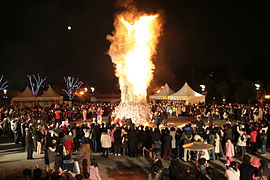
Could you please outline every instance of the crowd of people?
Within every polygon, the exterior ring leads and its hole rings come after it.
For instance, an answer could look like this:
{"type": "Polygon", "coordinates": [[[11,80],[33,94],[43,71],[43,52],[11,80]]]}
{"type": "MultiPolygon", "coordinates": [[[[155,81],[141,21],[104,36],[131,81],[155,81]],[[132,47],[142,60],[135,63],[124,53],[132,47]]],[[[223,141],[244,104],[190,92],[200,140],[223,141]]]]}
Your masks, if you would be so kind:
{"type": "Polygon", "coordinates": [[[16,144],[20,144],[26,148],[28,160],[33,159],[33,151],[44,155],[44,163],[46,167],[45,173],[37,166],[33,172],[27,168],[23,173],[25,178],[40,179],[82,179],[101,180],[96,159],[92,158],[92,153],[100,152],[105,159],[111,157],[108,155],[137,157],[142,156],[153,162],[149,172],[149,179],[192,179],[214,179],[213,170],[208,165],[209,161],[221,160],[226,157],[224,177],[228,179],[248,179],[269,177],[268,163],[263,158],[267,152],[266,148],[270,140],[268,128],[270,119],[268,107],[247,107],[235,105],[186,105],[174,103],[151,103],[153,127],[143,126],[136,126],[131,123],[118,124],[114,122],[113,110],[116,104],[76,104],[71,107],[67,105],[56,105],[49,108],[35,107],[28,108],[2,107],[0,111],[0,135],[10,136],[16,144]],[[168,116],[193,116],[197,118],[181,127],[167,127],[168,116]],[[212,145],[212,149],[192,152],[184,150],[183,145],[194,142],[200,142],[212,145]],[[181,161],[196,161],[194,169],[186,168],[181,171],[181,161]],[[222,126],[216,126],[212,123],[214,119],[225,119],[226,123],[222,126]],[[162,164],[162,159],[170,161],[170,168],[164,168],[162,164]],[[263,157],[261,161],[255,158],[251,160],[247,153],[263,157]],[[243,159],[243,164],[237,165],[235,157],[243,159]],[[205,117],[209,123],[202,121],[205,117]],[[78,119],[83,120],[78,123],[78,119]]]}

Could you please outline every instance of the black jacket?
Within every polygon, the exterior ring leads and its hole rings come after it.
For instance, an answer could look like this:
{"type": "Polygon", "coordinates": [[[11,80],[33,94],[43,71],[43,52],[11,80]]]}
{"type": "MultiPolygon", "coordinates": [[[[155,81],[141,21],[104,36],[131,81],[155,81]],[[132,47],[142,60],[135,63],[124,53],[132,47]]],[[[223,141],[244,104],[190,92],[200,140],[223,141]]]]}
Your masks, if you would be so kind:
{"type": "Polygon", "coordinates": [[[260,175],[265,176],[269,179],[270,177],[270,169],[268,167],[268,161],[265,159],[264,159],[260,161],[261,165],[260,167],[260,171],[262,174],[260,175]]]}
{"type": "Polygon", "coordinates": [[[121,131],[122,130],[118,129],[114,132],[114,142],[117,144],[121,144],[122,142],[121,131]]]}
{"type": "Polygon", "coordinates": [[[260,144],[263,145],[267,145],[267,134],[263,133],[260,135],[260,144]]]}
{"type": "Polygon", "coordinates": [[[133,148],[137,148],[138,146],[138,142],[139,144],[138,140],[138,136],[136,130],[131,130],[128,135],[128,139],[129,145],[131,149],[133,148]]]}
{"type": "Polygon", "coordinates": [[[170,136],[170,135],[166,133],[166,134],[163,135],[162,140],[163,149],[168,149],[172,147],[172,136],[170,136]]]}
{"type": "Polygon", "coordinates": [[[252,176],[257,174],[257,170],[258,172],[257,168],[256,168],[250,164],[246,164],[245,163],[241,164],[239,169],[240,171],[240,180],[253,180],[252,176]]]}

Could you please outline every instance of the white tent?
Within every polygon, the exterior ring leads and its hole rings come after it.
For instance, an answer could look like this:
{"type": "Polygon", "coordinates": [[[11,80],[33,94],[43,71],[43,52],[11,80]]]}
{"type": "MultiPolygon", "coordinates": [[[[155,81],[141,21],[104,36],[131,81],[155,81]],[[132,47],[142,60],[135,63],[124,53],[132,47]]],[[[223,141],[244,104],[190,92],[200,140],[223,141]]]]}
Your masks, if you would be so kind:
{"type": "Polygon", "coordinates": [[[27,106],[29,107],[37,105],[44,107],[48,107],[52,105],[53,104],[62,104],[63,102],[63,96],[58,95],[50,86],[47,91],[46,91],[40,96],[34,96],[31,91],[27,86],[26,89],[21,93],[17,96],[12,98],[11,102],[11,106],[12,105],[20,107],[27,106]]]}
{"type": "Polygon", "coordinates": [[[179,101],[185,101],[186,104],[196,104],[200,102],[205,102],[205,95],[203,95],[194,91],[186,82],[180,90],[175,93],[168,96],[168,100],[179,101]]]}
{"type": "Polygon", "coordinates": [[[42,97],[63,97],[59,95],[51,88],[51,86],[49,86],[49,88],[45,91],[44,92],[41,96],[42,97]]]}
{"type": "Polygon", "coordinates": [[[174,93],[173,89],[172,91],[171,89],[168,85],[167,83],[161,88],[160,92],[157,93],[150,96],[149,95],[150,100],[168,100],[168,96],[174,93]]]}

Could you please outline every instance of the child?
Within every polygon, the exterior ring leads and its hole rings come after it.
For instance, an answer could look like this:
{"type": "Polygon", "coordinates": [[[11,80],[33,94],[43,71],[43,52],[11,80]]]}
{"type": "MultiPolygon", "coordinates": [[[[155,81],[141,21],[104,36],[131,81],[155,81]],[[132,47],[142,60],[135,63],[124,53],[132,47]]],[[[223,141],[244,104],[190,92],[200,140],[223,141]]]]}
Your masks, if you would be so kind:
{"type": "Polygon", "coordinates": [[[230,139],[228,139],[225,146],[226,155],[227,157],[226,166],[229,166],[232,161],[233,161],[232,157],[234,157],[235,153],[234,149],[234,145],[232,144],[230,139]]]}
{"type": "Polygon", "coordinates": [[[89,168],[90,175],[90,179],[93,180],[101,180],[100,174],[99,173],[98,164],[95,159],[94,157],[91,161],[90,170],[89,168]]]}

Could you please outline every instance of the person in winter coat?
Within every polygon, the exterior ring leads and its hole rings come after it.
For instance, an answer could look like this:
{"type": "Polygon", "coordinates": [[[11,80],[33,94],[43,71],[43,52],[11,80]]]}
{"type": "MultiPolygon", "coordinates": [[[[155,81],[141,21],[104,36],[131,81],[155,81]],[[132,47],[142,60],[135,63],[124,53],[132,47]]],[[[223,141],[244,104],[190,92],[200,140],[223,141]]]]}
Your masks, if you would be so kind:
{"type": "Polygon", "coordinates": [[[82,112],[83,120],[84,121],[88,120],[87,119],[87,110],[85,109],[84,108],[82,112]]]}
{"type": "Polygon", "coordinates": [[[221,156],[222,148],[221,142],[221,138],[219,134],[219,133],[216,132],[215,137],[215,144],[214,148],[215,154],[215,158],[219,160],[221,156]]]}
{"type": "Polygon", "coordinates": [[[261,155],[264,156],[266,155],[266,151],[267,139],[267,135],[264,129],[263,131],[262,129],[262,133],[260,135],[260,139],[261,151],[261,155]]]}
{"type": "Polygon", "coordinates": [[[80,140],[80,146],[78,152],[78,160],[80,168],[80,172],[84,172],[82,173],[85,174],[87,170],[84,169],[87,167],[89,167],[90,163],[91,153],[90,145],[89,144],[84,141],[86,140],[80,140]]]}
{"type": "Polygon", "coordinates": [[[103,149],[103,157],[108,158],[109,153],[109,149],[110,149],[112,145],[111,138],[109,134],[109,130],[106,130],[108,131],[102,133],[101,136],[100,140],[101,144],[101,146],[103,149]]]}
{"type": "Polygon", "coordinates": [[[171,163],[169,167],[170,180],[180,180],[181,166],[181,165],[178,159],[173,159],[172,158],[171,163]]]}
{"type": "MultiPolygon", "coordinates": [[[[180,139],[180,140],[182,143],[184,145],[192,142],[193,136],[191,132],[191,130],[185,130],[186,129],[190,129],[188,128],[184,128],[184,133],[182,135],[180,139]]],[[[186,161],[188,160],[189,161],[191,160],[190,151],[189,151],[185,149],[184,150],[183,160],[186,161]]]]}
{"type": "Polygon", "coordinates": [[[35,151],[39,154],[41,154],[42,150],[42,146],[43,136],[41,129],[41,126],[38,126],[36,131],[35,132],[35,138],[37,142],[37,151],[35,151]]]}
{"type": "Polygon", "coordinates": [[[64,135],[63,141],[63,145],[64,145],[67,152],[67,154],[71,153],[71,152],[73,149],[75,145],[74,140],[74,135],[73,137],[72,132],[69,132],[69,134],[65,136],[64,135]]]}
{"type": "Polygon", "coordinates": [[[225,171],[225,178],[228,180],[240,180],[240,170],[238,170],[236,166],[237,166],[236,162],[234,161],[233,160],[230,164],[229,168],[225,171]]]}
{"type": "Polygon", "coordinates": [[[181,143],[180,139],[182,134],[181,130],[178,128],[176,131],[175,140],[176,138],[176,157],[178,158],[182,157],[180,156],[181,152],[181,147],[182,149],[181,144],[181,143]]]}
{"type": "Polygon", "coordinates": [[[256,158],[252,158],[251,161],[251,165],[252,165],[258,169],[260,166],[260,161],[256,158]]]}
{"type": "Polygon", "coordinates": [[[86,143],[90,143],[91,142],[90,139],[92,134],[91,133],[91,129],[88,127],[84,128],[83,127],[84,136],[84,140],[85,138],[86,143]]]}
{"type": "Polygon", "coordinates": [[[234,149],[234,145],[232,143],[230,139],[228,139],[225,146],[225,154],[227,158],[226,165],[227,165],[231,164],[229,163],[233,161],[232,157],[234,157],[235,153],[234,149]]]}
{"type": "Polygon", "coordinates": [[[225,125],[224,134],[224,142],[227,142],[228,139],[233,139],[233,132],[231,126],[228,124],[225,125]]]}
{"type": "Polygon", "coordinates": [[[59,168],[63,168],[63,162],[65,155],[66,157],[66,152],[65,148],[61,143],[61,141],[57,141],[59,142],[57,143],[55,153],[56,153],[55,160],[55,164],[57,171],[59,168]]]}
{"type": "Polygon", "coordinates": [[[254,175],[257,174],[258,170],[258,169],[250,164],[251,157],[248,155],[244,155],[242,164],[241,164],[239,168],[240,172],[240,180],[252,180],[254,175]]]}
{"type": "Polygon", "coordinates": [[[98,164],[94,158],[91,160],[91,164],[89,168],[90,175],[90,179],[93,180],[101,180],[100,174],[99,173],[98,164]]]}
{"type": "Polygon", "coordinates": [[[33,130],[29,129],[27,130],[26,131],[26,138],[25,142],[26,142],[27,158],[29,161],[29,159],[33,159],[33,151],[34,145],[32,131],[33,130]]]}
{"type": "Polygon", "coordinates": [[[255,156],[257,149],[257,133],[256,128],[253,128],[252,131],[251,130],[249,137],[250,135],[250,141],[252,155],[253,153],[255,156]]]}
{"type": "MultiPolygon", "coordinates": [[[[215,136],[216,133],[212,130],[211,130],[209,135],[208,136],[208,144],[210,144],[214,146],[215,148],[215,142],[216,134],[215,136]]],[[[216,160],[215,153],[215,149],[210,149],[209,152],[209,154],[212,160],[216,160]]]]}
{"type": "Polygon", "coordinates": [[[56,154],[55,150],[56,152],[56,142],[57,142],[54,138],[52,141],[52,144],[49,146],[47,150],[48,154],[49,164],[49,168],[50,170],[55,169],[56,154]]]}
{"type": "Polygon", "coordinates": [[[212,170],[209,166],[205,158],[200,158],[202,159],[198,159],[197,174],[197,176],[196,174],[198,180],[212,180],[215,178],[213,178],[214,176],[212,170]]]}
{"type": "Polygon", "coordinates": [[[138,154],[138,146],[139,142],[138,141],[138,135],[135,129],[134,130],[133,126],[128,134],[128,140],[130,152],[130,156],[132,157],[136,157],[138,154]]]}
{"type": "Polygon", "coordinates": [[[165,133],[162,137],[162,143],[163,151],[163,155],[165,160],[170,160],[172,153],[172,137],[169,133],[169,130],[167,129],[165,129],[165,133]]]}
{"type": "Polygon", "coordinates": [[[176,155],[176,132],[174,127],[171,127],[170,130],[170,135],[172,138],[171,142],[172,146],[172,152],[174,158],[176,155]]]}
{"type": "Polygon", "coordinates": [[[247,136],[246,132],[242,130],[246,127],[243,125],[242,124],[241,129],[238,125],[237,127],[237,131],[239,134],[238,140],[237,142],[237,146],[239,147],[241,154],[242,158],[244,156],[246,152],[246,148],[247,136]]]}
{"type": "Polygon", "coordinates": [[[93,152],[97,152],[98,148],[99,131],[99,127],[97,125],[93,124],[91,125],[92,129],[92,136],[91,138],[92,142],[93,152]]]}
{"type": "Polygon", "coordinates": [[[262,159],[261,161],[260,159],[260,163],[261,165],[259,169],[260,171],[262,176],[264,177],[264,176],[268,179],[270,179],[270,169],[268,167],[268,160],[264,159],[262,159]]]}
{"type": "Polygon", "coordinates": [[[116,127],[116,129],[113,134],[114,138],[114,152],[115,156],[121,156],[121,145],[122,141],[121,130],[119,127],[116,127]]]}
{"type": "Polygon", "coordinates": [[[152,180],[160,180],[162,176],[162,173],[164,169],[163,165],[161,160],[156,160],[150,169],[149,178],[147,179],[152,180]]]}

